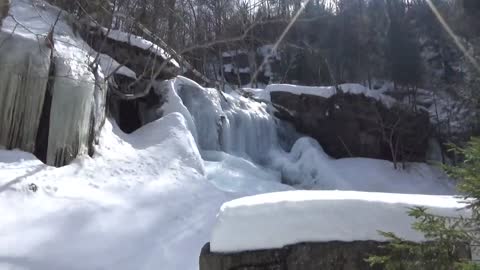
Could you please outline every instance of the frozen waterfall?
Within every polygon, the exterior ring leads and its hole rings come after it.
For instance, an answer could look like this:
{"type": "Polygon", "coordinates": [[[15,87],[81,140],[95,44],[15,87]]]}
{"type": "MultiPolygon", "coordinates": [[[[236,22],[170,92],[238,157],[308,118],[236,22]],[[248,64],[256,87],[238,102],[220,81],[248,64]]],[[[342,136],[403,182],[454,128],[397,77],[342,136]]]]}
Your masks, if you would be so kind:
{"type": "Polygon", "coordinates": [[[0,146],[9,149],[17,148],[34,154],[40,159],[50,165],[61,166],[66,165],[80,154],[86,154],[91,149],[96,136],[99,132],[104,121],[106,88],[101,72],[92,67],[91,49],[81,38],[76,36],[66,18],[59,16],[60,10],[53,6],[46,4],[40,8],[36,7],[31,0],[12,2],[10,13],[14,16],[5,18],[0,33],[0,146]],[[45,37],[54,28],[53,45],[48,46],[45,37]]]}
{"type": "MultiPolygon", "coordinates": [[[[183,115],[188,109],[188,114],[185,118],[190,118],[194,125],[192,132],[195,136],[200,149],[206,151],[221,151],[246,158],[260,164],[268,163],[270,151],[277,146],[277,138],[275,122],[267,110],[267,105],[247,99],[235,93],[224,93],[223,97],[216,89],[208,88],[204,88],[192,81],[183,77],[179,77],[173,82],[166,82],[170,87],[170,91],[173,87],[176,95],[181,98],[181,104],[178,106],[184,106],[187,110],[183,109],[183,115]]],[[[170,99],[175,97],[169,94],[170,99]]]]}
{"type": "Polygon", "coordinates": [[[49,76],[50,58],[50,50],[45,45],[38,42],[32,42],[28,39],[20,35],[11,35],[10,33],[0,32],[0,40],[2,48],[0,54],[0,145],[9,148],[18,148],[29,152],[33,152],[35,148],[35,143],[44,101],[49,76]]]}

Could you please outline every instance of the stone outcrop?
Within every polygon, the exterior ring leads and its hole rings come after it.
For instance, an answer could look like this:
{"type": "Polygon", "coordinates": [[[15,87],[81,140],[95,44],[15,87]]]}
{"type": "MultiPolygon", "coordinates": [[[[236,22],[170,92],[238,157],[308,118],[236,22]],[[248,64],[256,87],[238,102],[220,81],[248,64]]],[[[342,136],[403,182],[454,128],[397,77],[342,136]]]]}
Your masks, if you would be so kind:
{"type": "Polygon", "coordinates": [[[431,133],[431,127],[428,113],[420,111],[415,112],[409,109],[398,107],[387,107],[381,102],[363,95],[339,93],[329,98],[311,95],[297,95],[286,92],[271,92],[271,99],[273,106],[277,109],[276,116],[281,119],[292,123],[298,131],[312,137],[318,141],[329,155],[335,158],[356,157],[363,157],[390,160],[405,161],[425,161],[429,138],[431,133]]]}
{"type": "Polygon", "coordinates": [[[384,243],[370,241],[348,243],[344,242],[314,243],[306,243],[288,246],[281,249],[239,252],[241,253],[222,254],[210,252],[210,245],[208,244],[203,247],[200,257],[200,270],[306,270],[361,270],[382,269],[380,268],[371,268],[365,260],[370,254],[381,254],[385,251],[379,247],[384,243]]]}
{"type": "Polygon", "coordinates": [[[158,76],[152,79],[162,80],[172,78],[179,74],[180,70],[178,66],[172,64],[171,59],[165,59],[165,55],[160,53],[161,49],[154,50],[150,47],[146,49],[136,46],[133,41],[124,41],[110,37],[107,30],[87,24],[76,27],[82,28],[80,32],[83,39],[96,51],[108,55],[123,65],[134,71],[139,76],[146,78],[151,78],[153,74],[158,74],[158,76]],[[169,62],[164,65],[164,61],[168,60],[169,62]]]}
{"type": "MultiPolygon", "coordinates": [[[[210,250],[210,244],[206,244],[203,248],[200,255],[199,266],[199,270],[321,270],[380,270],[384,268],[380,266],[371,267],[365,260],[368,256],[385,254],[386,250],[382,247],[386,243],[373,241],[365,241],[343,242],[334,241],[323,243],[305,243],[288,246],[278,249],[251,251],[224,254],[218,253],[212,253],[210,250]]],[[[470,258],[470,249],[466,246],[458,250],[458,256],[465,258],[470,258]]]]}

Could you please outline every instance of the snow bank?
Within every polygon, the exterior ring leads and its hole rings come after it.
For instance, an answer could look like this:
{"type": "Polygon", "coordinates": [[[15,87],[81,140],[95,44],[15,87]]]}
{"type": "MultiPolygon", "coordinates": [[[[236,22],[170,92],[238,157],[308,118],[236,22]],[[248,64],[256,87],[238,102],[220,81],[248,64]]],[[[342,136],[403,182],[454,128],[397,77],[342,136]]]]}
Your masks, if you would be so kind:
{"type": "MultiPolygon", "coordinates": [[[[258,99],[270,102],[270,94],[273,92],[286,92],[297,95],[311,95],[329,98],[336,94],[338,90],[333,86],[304,86],[285,84],[269,84],[265,89],[245,88],[243,90],[251,94],[258,99]]],[[[393,105],[396,101],[391,97],[384,94],[383,95],[384,89],[378,90],[373,90],[359,84],[341,84],[339,87],[343,93],[358,94],[362,94],[366,96],[382,102],[389,107],[393,105]]]]}
{"type": "Polygon", "coordinates": [[[138,269],[198,269],[198,252],[208,239],[218,207],[225,201],[233,198],[214,188],[203,176],[203,162],[182,115],[173,113],[140,129],[132,134],[123,134],[119,128],[107,121],[101,136],[99,149],[94,159],[84,157],[67,166],[60,168],[47,167],[30,155],[22,152],[0,150],[0,211],[2,215],[0,222],[0,245],[1,269],[138,269]],[[29,192],[27,186],[34,182],[40,189],[35,193],[29,192]]]}
{"type": "Polygon", "coordinates": [[[281,178],[279,172],[273,170],[256,164],[248,160],[222,152],[210,151],[203,151],[202,156],[205,161],[207,179],[219,189],[230,193],[241,194],[244,196],[269,192],[270,190],[285,191],[294,189],[293,187],[280,183],[281,178]]]}
{"type": "Polygon", "coordinates": [[[283,182],[302,189],[339,190],[348,190],[421,194],[455,194],[454,184],[449,181],[447,177],[440,169],[421,163],[408,163],[406,170],[395,170],[393,163],[388,161],[363,158],[355,158],[333,159],[327,155],[317,141],[311,138],[303,137],[296,142],[289,153],[272,153],[272,166],[281,172],[283,182]]]}
{"type": "MultiPolygon", "coordinates": [[[[336,87],[332,86],[326,86],[322,87],[314,86],[303,86],[283,84],[273,84],[268,86],[265,90],[269,93],[274,92],[288,92],[297,95],[303,95],[301,94],[320,96],[325,98],[329,98],[337,93],[336,87]]],[[[366,96],[382,102],[383,103],[388,106],[392,106],[396,101],[392,98],[383,94],[381,91],[372,90],[362,85],[358,84],[340,84],[339,87],[343,93],[358,94],[362,94],[366,96]]]]}
{"type": "Polygon", "coordinates": [[[449,216],[469,215],[466,210],[458,210],[466,205],[458,203],[456,198],[445,196],[407,195],[397,194],[327,191],[293,191],[277,193],[266,194],[235,200],[224,204],[221,208],[211,239],[211,252],[234,252],[275,248],[280,248],[288,245],[306,242],[349,241],[365,240],[386,241],[377,231],[394,232],[399,236],[411,241],[424,241],[423,235],[411,228],[413,219],[406,214],[407,208],[417,206],[426,206],[434,213],[449,216]]]}

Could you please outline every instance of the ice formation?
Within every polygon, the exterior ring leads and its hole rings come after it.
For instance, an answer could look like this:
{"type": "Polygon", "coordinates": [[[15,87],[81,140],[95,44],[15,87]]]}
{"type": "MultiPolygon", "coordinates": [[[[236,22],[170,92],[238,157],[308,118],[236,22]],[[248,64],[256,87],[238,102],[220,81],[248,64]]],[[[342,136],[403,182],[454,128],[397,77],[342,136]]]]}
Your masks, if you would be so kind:
{"type": "Polygon", "coordinates": [[[10,17],[5,20],[0,35],[0,78],[4,83],[0,87],[0,145],[9,148],[17,148],[33,153],[38,150],[35,144],[38,142],[38,147],[43,149],[39,155],[50,165],[61,166],[70,162],[79,154],[85,154],[100,130],[105,114],[105,87],[101,73],[92,69],[91,49],[81,39],[76,37],[68,23],[62,17],[53,27],[60,10],[48,4],[18,0],[12,2],[10,12],[16,19],[10,17]],[[53,54],[46,39],[47,35],[53,29],[53,54]],[[39,141],[37,137],[40,130],[46,130],[39,141]]]}
{"type": "Polygon", "coordinates": [[[33,41],[27,37],[20,35],[12,35],[5,30],[0,32],[0,135],[0,145],[10,149],[14,148],[18,148],[29,152],[33,152],[35,148],[35,143],[49,77],[50,57],[50,50],[44,42],[33,41]]]}
{"type": "Polygon", "coordinates": [[[71,161],[79,154],[87,154],[88,148],[91,121],[95,121],[92,115],[95,103],[94,94],[96,89],[95,84],[95,79],[90,71],[83,74],[74,74],[70,68],[72,66],[68,59],[56,58],[56,77],[54,85],[50,119],[47,158],[47,164],[61,166],[71,161]]]}
{"type": "Polygon", "coordinates": [[[173,81],[165,82],[162,86],[168,85],[168,96],[169,104],[162,109],[168,108],[168,111],[178,109],[189,119],[192,132],[195,136],[200,149],[206,151],[221,151],[239,156],[264,164],[268,162],[270,151],[277,146],[277,138],[275,122],[267,110],[266,104],[255,102],[240,96],[235,93],[220,95],[218,90],[210,88],[204,88],[189,79],[183,77],[179,77],[173,81]],[[171,99],[175,99],[180,104],[171,109],[171,99]]]}

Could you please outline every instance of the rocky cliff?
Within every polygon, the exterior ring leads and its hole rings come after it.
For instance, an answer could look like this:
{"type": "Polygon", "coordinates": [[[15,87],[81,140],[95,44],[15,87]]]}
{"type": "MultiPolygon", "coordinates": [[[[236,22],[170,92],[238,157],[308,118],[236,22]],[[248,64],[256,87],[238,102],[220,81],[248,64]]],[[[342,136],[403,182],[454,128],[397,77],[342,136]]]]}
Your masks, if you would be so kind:
{"type": "Polygon", "coordinates": [[[362,157],[382,159],[394,161],[425,161],[428,144],[428,140],[432,130],[428,113],[420,110],[414,111],[398,106],[388,107],[381,102],[363,95],[340,93],[328,98],[320,96],[304,94],[298,95],[286,92],[271,92],[271,99],[273,106],[277,109],[276,116],[281,119],[292,123],[298,131],[312,137],[318,141],[329,155],[335,158],[354,157],[362,157]]]}
{"type": "MultiPolygon", "coordinates": [[[[365,260],[368,256],[385,254],[386,249],[382,248],[386,243],[371,241],[339,242],[334,241],[335,242],[317,243],[305,243],[288,246],[281,249],[261,250],[227,254],[213,253],[210,250],[210,245],[206,243],[201,252],[199,262],[200,270],[320,270],[379,270],[384,269],[380,266],[371,267],[365,260]]],[[[470,252],[469,247],[458,251],[461,257],[470,258],[470,252]]]]}

